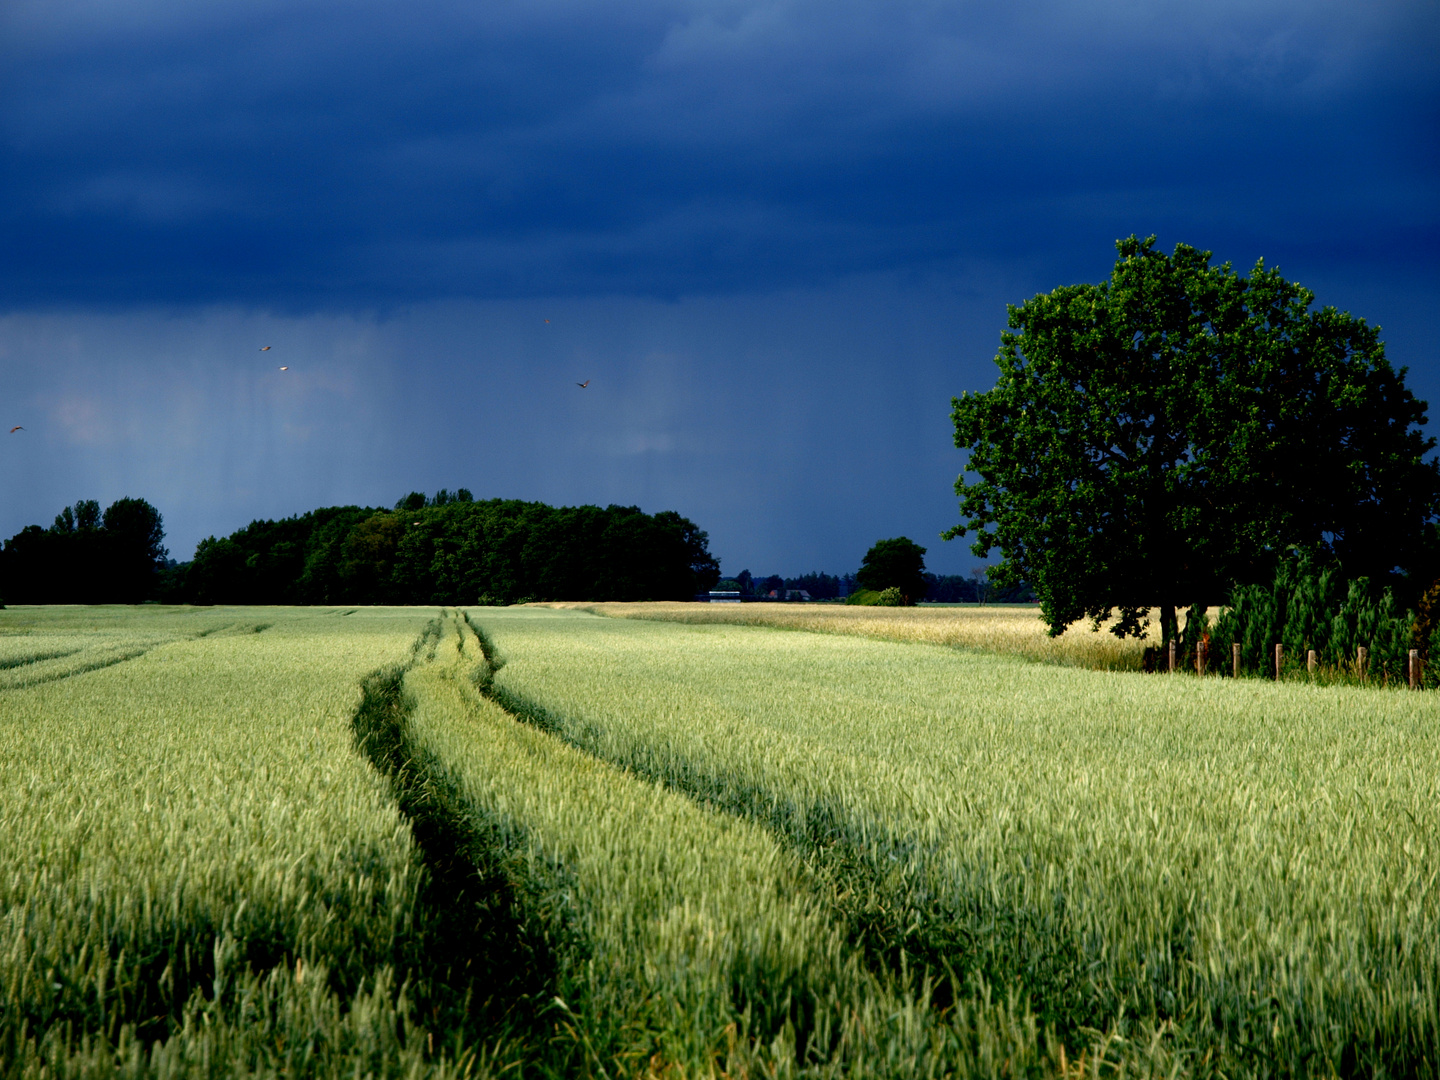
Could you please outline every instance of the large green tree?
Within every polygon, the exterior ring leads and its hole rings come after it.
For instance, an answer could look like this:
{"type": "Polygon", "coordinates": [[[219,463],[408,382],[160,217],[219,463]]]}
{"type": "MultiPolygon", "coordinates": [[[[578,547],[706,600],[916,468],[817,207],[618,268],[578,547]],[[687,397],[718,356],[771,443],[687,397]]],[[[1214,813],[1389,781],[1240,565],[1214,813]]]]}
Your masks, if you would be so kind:
{"type": "Polygon", "coordinates": [[[1425,458],[1435,441],[1420,434],[1427,412],[1386,359],[1378,328],[1331,307],[1312,309],[1313,293],[1259,262],[1248,277],[1184,244],[1167,257],[1150,238],[1118,241],[1119,256],[1108,282],[1065,286],[1009,308],[1009,326],[996,359],[1001,374],[993,390],[952,399],[955,445],[968,452],[967,472],[956,482],[963,520],[944,537],[976,534],[971,550],[984,557],[997,547],[1003,557],[990,579],[1003,586],[1025,580],[1035,589],[1053,635],[1084,616],[1098,622],[1118,614],[1113,630],[1121,636],[1144,633],[1149,609],[1160,607],[1163,638],[1174,637],[1176,607],[1222,602],[1233,584],[1269,580],[1279,554],[1294,547],[1340,563],[1349,575],[1384,580],[1421,560],[1440,500],[1440,467],[1425,458]]]}

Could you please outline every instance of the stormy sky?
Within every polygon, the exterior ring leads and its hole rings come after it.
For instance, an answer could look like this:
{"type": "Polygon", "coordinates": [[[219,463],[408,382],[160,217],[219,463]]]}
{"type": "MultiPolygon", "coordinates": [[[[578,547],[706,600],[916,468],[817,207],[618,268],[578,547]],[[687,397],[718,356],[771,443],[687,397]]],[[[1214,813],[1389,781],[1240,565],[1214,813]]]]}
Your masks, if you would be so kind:
{"type": "Polygon", "coordinates": [[[0,9],[0,414],[0,439],[0,535],[7,536],[81,498],[146,497],[163,512],[171,554],[186,559],[202,536],[328,504],[390,505],[409,490],[469,487],[476,495],[677,509],[705,527],[726,573],[854,569],[875,539],[904,534],[927,546],[932,570],[963,573],[979,560],[936,534],[956,521],[949,397],[989,387],[1006,303],[1109,272],[1117,237],[1156,234],[1166,249],[1183,240],[1247,270],[1260,256],[1329,303],[1382,325],[1389,355],[1424,399],[1440,402],[1440,5],[1416,2],[870,2],[575,2],[11,0],[0,9]]]}

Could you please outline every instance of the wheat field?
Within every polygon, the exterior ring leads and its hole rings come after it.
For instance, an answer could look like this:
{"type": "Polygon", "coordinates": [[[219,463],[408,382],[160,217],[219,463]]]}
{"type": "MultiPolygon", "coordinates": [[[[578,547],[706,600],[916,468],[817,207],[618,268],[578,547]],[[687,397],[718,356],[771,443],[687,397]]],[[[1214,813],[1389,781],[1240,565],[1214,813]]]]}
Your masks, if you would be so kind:
{"type": "Polygon", "coordinates": [[[351,723],[365,674],[385,662],[403,660],[429,612],[373,610],[355,613],[273,609],[11,609],[0,612],[0,930],[0,1075],[18,1077],[185,1076],[444,1076],[456,1074],[457,1057],[432,1053],[407,981],[423,959],[423,920],[416,910],[425,869],[384,781],[354,749],[351,723]]]}
{"type": "Polygon", "coordinates": [[[983,613],[1002,629],[956,642],[962,609],[825,611],[819,629],[639,618],[531,606],[505,609],[13,609],[0,611],[0,1077],[815,1077],[1436,1077],[1440,1051],[1440,713],[1431,694],[1331,685],[1145,675],[996,643],[1036,636],[1032,609],[983,613]]]}
{"type": "MultiPolygon", "coordinates": [[[[784,603],[702,604],[675,602],[617,603],[553,603],[528,605],[565,610],[581,610],[616,618],[643,619],[696,624],[745,625],[869,637],[885,640],[988,650],[1048,662],[1106,670],[1140,670],[1146,642],[1132,638],[1118,639],[1103,626],[1097,631],[1085,622],[1070,627],[1062,636],[1051,638],[1034,605],[990,605],[975,607],[885,607],[784,603]]],[[[1158,613],[1151,623],[1158,626],[1158,613]]]]}
{"type": "Polygon", "coordinates": [[[1440,717],[1431,694],[1088,671],[954,649],[754,627],[597,618],[585,612],[475,611],[505,663],[495,676],[497,699],[600,759],[768,828],[815,866],[838,876],[852,917],[913,964],[967,973],[973,986],[1021,986],[1040,1018],[1076,1054],[1099,1055],[1136,1068],[1128,1048],[1159,1048],[1183,1071],[1204,1075],[1433,1075],[1440,1052],[1440,898],[1434,867],[1440,827],[1440,717]]]}

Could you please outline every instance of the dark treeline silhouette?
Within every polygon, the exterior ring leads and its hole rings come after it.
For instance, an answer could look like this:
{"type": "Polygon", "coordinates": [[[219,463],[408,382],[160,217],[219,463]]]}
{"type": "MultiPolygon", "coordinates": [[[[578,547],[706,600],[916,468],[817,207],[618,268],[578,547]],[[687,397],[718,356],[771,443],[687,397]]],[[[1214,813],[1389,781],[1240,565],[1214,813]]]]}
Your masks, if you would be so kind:
{"type": "Polygon", "coordinates": [[[923,576],[927,583],[926,601],[936,603],[993,603],[1010,604],[1033,603],[1035,596],[1033,590],[1026,584],[1001,588],[990,583],[982,572],[969,575],[938,575],[927,573],[923,576]]]}
{"type": "Polygon", "coordinates": [[[203,539],[190,563],[166,562],[160,514],[141,499],[120,499],[101,515],[97,504],[87,500],[63,511],[49,530],[32,525],[8,541],[0,555],[0,600],[12,603],[136,603],[148,600],[202,604],[500,604],[532,599],[623,600],[689,599],[718,580],[718,562],[709,554],[707,534],[675,512],[645,514],[636,507],[563,507],[511,500],[476,501],[463,489],[429,497],[413,492],[390,510],[354,506],[325,508],[277,521],[257,520],[227,537],[203,539]]]}
{"type": "Polygon", "coordinates": [[[136,603],[156,597],[166,565],[162,516],[144,499],[121,498],[102,513],[96,500],[82,500],[60,512],[49,530],[33,524],[6,541],[0,557],[0,599],[9,603],[136,603]]]}
{"type": "Polygon", "coordinates": [[[785,599],[787,592],[804,590],[813,600],[833,599],[854,588],[854,575],[836,576],[820,572],[813,572],[790,578],[774,575],[757,579],[748,569],[742,571],[732,580],[743,598],[766,599],[785,599]]]}
{"type": "MultiPolygon", "coordinates": [[[[744,598],[760,600],[779,599],[800,599],[794,594],[802,590],[813,600],[834,600],[850,594],[859,587],[855,573],[835,575],[817,571],[794,577],[776,575],[760,578],[745,570],[729,579],[744,598]]],[[[934,603],[1034,603],[1034,591],[1027,585],[1002,588],[989,584],[983,573],[978,571],[969,575],[938,575],[927,572],[922,575],[926,585],[924,601],[934,603]]]]}
{"type": "Polygon", "coordinates": [[[414,492],[389,511],[357,507],[331,507],[278,521],[256,521],[228,537],[202,540],[182,579],[183,599],[193,603],[278,604],[501,604],[529,600],[638,600],[689,599],[718,580],[718,562],[709,554],[707,534],[674,511],[646,514],[635,507],[562,507],[512,500],[473,501],[463,489],[430,497],[414,492]]]}

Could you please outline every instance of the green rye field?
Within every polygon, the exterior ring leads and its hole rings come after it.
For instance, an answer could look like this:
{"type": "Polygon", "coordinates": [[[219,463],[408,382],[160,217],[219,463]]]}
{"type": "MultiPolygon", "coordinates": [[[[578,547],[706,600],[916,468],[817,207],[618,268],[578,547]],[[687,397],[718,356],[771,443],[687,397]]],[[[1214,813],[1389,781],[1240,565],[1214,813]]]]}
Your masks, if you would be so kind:
{"type": "Polygon", "coordinates": [[[380,775],[355,751],[352,724],[366,673],[405,656],[431,613],[408,610],[57,608],[0,611],[0,965],[0,1071],[9,1076],[444,1075],[460,1058],[439,1046],[432,1055],[417,1006],[431,945],[421,903],[425,873],[409,829],[380,775]]]}
{"type": "Polygon", "coordinates": [[[717,613],[646,605],[653,610],[468,609],[68,608],[0,610],[0,1076],[1183,1077],[1440,1075],[1440,710],[1432,693],[1133,673],[1129,653],[1092,634],[1049,646],[1032,610],[797,611],[779,626],[692,622],[717,613]]]}

